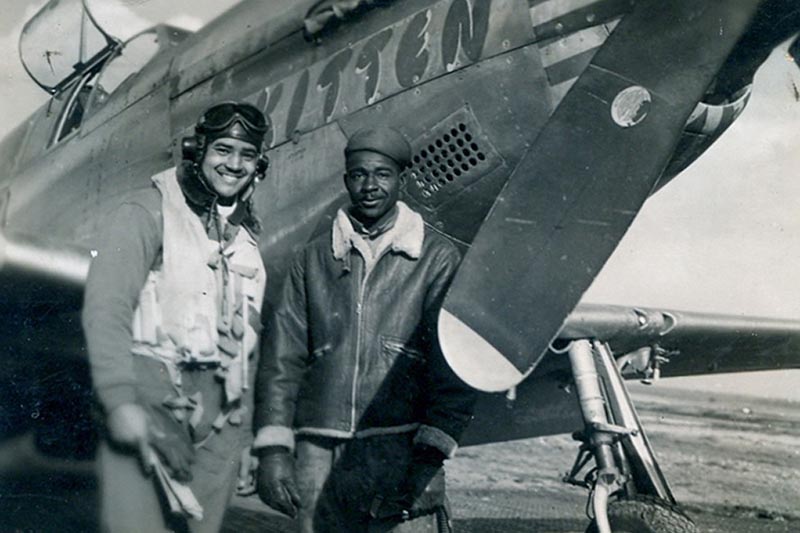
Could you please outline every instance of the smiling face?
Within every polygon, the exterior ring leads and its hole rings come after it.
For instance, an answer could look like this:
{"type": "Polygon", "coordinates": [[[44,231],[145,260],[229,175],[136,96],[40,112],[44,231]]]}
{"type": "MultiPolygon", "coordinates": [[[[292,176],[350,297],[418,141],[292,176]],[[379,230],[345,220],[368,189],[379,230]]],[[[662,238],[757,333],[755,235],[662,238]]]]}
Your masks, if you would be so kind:
{"type": "Polygon", "coordinates": [[[208,184],[220,197],[228,199],[236,196],[249,185],[255,174],[259,155],[257,147],[250,143],[237,139],[226,137],[221,137],[213,141],[206,149],[201,166],[202,172],[208,184]]]}
{"type": "Polygon", "coordinates": [[[364,150],[347,154],[346,161],[346,172],[344,177],[345,185],[349,193],[355,216],[363,223],[368,226],[381,218],[393,208],[399,197],[399,193],[404,180],[400,167],[394,160],[380,153],[364,150]]]}

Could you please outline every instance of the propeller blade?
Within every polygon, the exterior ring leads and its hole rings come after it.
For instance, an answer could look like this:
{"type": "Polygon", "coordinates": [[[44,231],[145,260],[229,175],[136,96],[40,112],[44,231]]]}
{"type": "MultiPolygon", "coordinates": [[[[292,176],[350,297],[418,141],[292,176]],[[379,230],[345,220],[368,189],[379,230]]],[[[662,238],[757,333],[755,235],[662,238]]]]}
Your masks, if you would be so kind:
{"type": "Polygon", "coordinates": [[[758,0],[699,2],[692,0],[650,0],[637,3],[633,11],[623,19],[566,96],[509,179],[467,253],[445,301],[438,323],[441,346],[451,367],[467,383],[484,391],[501,391],[516,385],[536,366],[567,317],[625,233],[668,162],[687,119],[752,18],[758,0]]]}

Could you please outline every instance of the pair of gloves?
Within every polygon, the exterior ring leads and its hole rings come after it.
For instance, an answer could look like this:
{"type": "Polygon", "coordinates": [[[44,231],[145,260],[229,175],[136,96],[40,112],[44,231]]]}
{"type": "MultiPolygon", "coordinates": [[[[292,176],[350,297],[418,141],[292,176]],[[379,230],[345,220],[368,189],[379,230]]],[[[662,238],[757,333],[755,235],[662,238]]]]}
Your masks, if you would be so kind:
{"type": "MultiPolygon", "coordinates": [[[[416,446],[403,483],[389,494],[377,494],[369,501],[366,510],[373,519],[382,520],[409,520],[429,513],[443,505],[444,485],[444,478],[438,474],[446,457],[440,450],[429,446],[416,446]]],[[[270,446],[260,450],[257,480],[258,493],[261,500],[272,508],[293,518],[297,516],[301,503],[295,477],[294,457],[288,449],[282,446],[270,446]]]]}
{"type": "Polygon", "coordinates": [[[188,430],[176,421],[168,409],[141,405],[134,403],[124,403],[113,409],[107,417],[106,424],[110,439],[118,446],[136,452],[146,473],[150,473],[153,467],[152,458],[154,452],[158,455],[172,478],[181,482],[191,481],[191,466],[194,461],[195,453],[188,430]]]}
{"type": "MultiPolygon", "coordinates": [[[[195,458],[195,451],[187,430],[165,409],[144,407],[134,403],[126,403],[112,410],[107,419],[106,424],[110,439],[118,446],[134,451],[137,455],[145,472],[151,474],[153,467],[151,458],[153,453],[157,453],[171,478],[183,483],[191,482],[191,468],[195,458]]],[[[251,454],[251,448],[247,447],[242,451],[238,476],[237,494],[246,496],[256,492],[256,476],[258,459],[251,454]]]]}

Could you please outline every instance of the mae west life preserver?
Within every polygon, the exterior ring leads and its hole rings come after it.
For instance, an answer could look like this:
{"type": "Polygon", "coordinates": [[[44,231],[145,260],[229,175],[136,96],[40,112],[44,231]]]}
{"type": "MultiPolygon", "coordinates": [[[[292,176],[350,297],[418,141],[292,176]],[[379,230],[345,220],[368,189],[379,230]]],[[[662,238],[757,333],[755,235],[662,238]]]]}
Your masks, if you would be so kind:
{"type": "Polygon", "coordinates": [[[175,169],[171,168],[151,177],[162,196],[163,236],[162,251],[163,261],[159,267],[150,271],[140,294],[133,321],[133,353],[158,358],[174,369],[191,365],[204,365],[217,368],[224,378],[227,403],[237,400],[247,386],[248,358],[257,345],[260,322],[260,313],[266,281],[266,272],[255,239],[242,227],[233,239],[223,247],[209,236],[200,219],[187,204],[177,180],[175,169]]]}

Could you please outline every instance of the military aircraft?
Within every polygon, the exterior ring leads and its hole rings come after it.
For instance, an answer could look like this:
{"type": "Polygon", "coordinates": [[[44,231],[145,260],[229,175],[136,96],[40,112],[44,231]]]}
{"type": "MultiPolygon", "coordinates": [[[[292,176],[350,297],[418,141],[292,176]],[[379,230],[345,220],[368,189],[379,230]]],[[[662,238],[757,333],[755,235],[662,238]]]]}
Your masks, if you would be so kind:
{"type": "Polygon", "coordinates": [[[78,318],[82,288],[100,224],[130,190],[149,186],[150,175],[175,164],[182,139],[203,109],[219,100],[242,99],[258,105],[272,121],[267,141],[272,170],[256,192],[264,227],[261,249],[273,280],[280,280],[289,259],[343,203],[342,152],[348,134],[369,123],[391,124],[412,140],[414,164],[402,198],[424,215],[428,229],[444,235],[461,249],[465,257],[439,317],[440,342],[451,367],[465,381],[484,392],[464,444],[477,444],[575,431],[581,445],[567,482],[590,488],[591,531],[694,531],[692,522],[678,511],[626,389],[625,378],[800,367],[800,322],[585,304],[581,297],[648,198],[705,151],[736,118],[748,102],[753,74],[775,46],[800,32],[800,7],[790,0],[424,0],[283,0],[242,2],[194,34],[161,24],[122,42],[100,27],[85,0],[52,0],[26,24],[19,42],[24,68],[51,99],[0,143],[0,276],[2,287],[0,332],[5,348],[4,393],[22,406],[7,416],[27,421],[34,411],[62,429],[39,438],[41,448],[86,455],[88,376],[78,318]],[[37,364],[52,383],[30,380],[37,364]]]}

